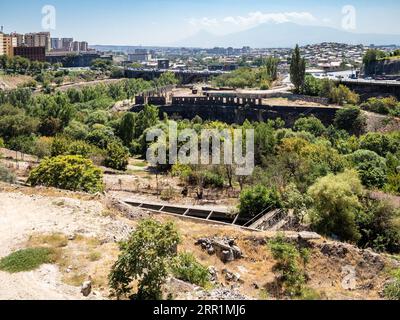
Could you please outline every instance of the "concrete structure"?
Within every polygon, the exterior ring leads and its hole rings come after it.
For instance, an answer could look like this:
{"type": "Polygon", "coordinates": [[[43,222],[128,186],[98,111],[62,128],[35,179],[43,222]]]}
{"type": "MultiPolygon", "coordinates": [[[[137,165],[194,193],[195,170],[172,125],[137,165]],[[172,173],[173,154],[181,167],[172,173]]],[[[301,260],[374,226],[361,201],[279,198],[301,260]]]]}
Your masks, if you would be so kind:
{"type": "MultiPolygon", "coordinates": [[[[280,118],[285,121],[286,126],[289,128],[293,126],[296,120],[301,117],[315,115],[324,125],[328,126],[333,123],[336,113],[340,107],[312,106],[281,106],[263,105],[261,99],[250,98],[216,97],[203,97],[197,96],[195,97],[173,97],[171,104],[158,104],[160,116],[162,117],[164,113],[173,118],[178,116],[183,119],[192,119],[199,115],[204,120],[217,120],[232,124],[234,123],[241,124],[246,120],[263,122],[272,119],[274,120],[280,118]]],[[[139,97],[136,102],[141,101],[140,105],[135,106],[131,111],[138,112],[143,109],[142,104],[151,103],[157,106],[157,101],[162,102],[165,100],[160,97],[148,98],[139,97]]]]}
{"type": "Polygon", "coordinates": [[[51,51],[51,42],[50,33],[48,32],[41,32],[37,33],[31,33],[25,34],[25,45],[28,47],[44,47],[46,51],[47,52],[51,51]]]}
{"type": "Polygon", "coordinates": [[[53,64],[56,63],[61,63],[65,67],[90,67],[93,60],[101,58],[101,55],[96,53],[87,53],[83,52],[79,53],[63,52],[54,52],[46,54],[46,61],[53,64]]]}
{"type": "Polygon", "coordinates": [[[146,62],[150,60],[151,59],[151,55],[147,53],[130,53],[132,54],[128,54],[128,61],[131,62],[146,62]]]}
{"type": "MultiPolygon", "coordinates": [[[[210,78],[222,74],[222,72],[204,71],[191,71],[169,70],[172,72],[180,79],[182,84],[189,84],[195,82],[206,81],[210,78]]],[[[161,76],[165,71],[161,70],[146,70],[129,68],[125,70],[125,77],[130,78],[141,78],[148,81],[153,80],[161,76]]]]}
{"type": "Polygon", "coordinates": [[[21,47],[15,47],[14,50],[14,55],[16,56],[20,56],[28,59],[32,61],[38,61],[42,62],[46,61],[46,48],[44,47],[28,47],[25,46],[21,47]]]}
{"type": "Polygon", "coordinates": [[[339,82],[349,87],[352,90],[359,94],[362,101],[369,99],[367,98],[382,96],[386,97],[389,96],[393,96],[400,100],[400,81],[378,81],[356,80],[344,80],[339,82]]]}

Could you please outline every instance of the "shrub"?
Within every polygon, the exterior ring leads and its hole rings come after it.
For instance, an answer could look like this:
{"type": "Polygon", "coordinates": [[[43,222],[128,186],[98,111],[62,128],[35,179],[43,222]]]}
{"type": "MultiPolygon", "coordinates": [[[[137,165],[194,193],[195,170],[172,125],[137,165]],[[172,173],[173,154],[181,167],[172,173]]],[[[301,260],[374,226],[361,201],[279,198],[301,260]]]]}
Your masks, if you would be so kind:
{"type": "Polygon", "coordinates": [[[208,284],[210,279],[210,275],[208,269],[197,261],[195,257],[190,253],[180,253],[174,260],[171,267],[172,272],[175,277],[181,280],[186,281],[199,286],[204,287],[208,284]]]}
{"type": "Polygon", "coordinates": [[[386,298],[390,300],[400,300],[400,269],[394,272],[393,273],[394,277],[385,287],[383,293],[386,298]]]}
{"type": "Polygon", "coordinates": [[[116,141],[113,141],[108,143],[106,154],[106,157],[104,161],[105,166],[118,170],[126,170],[128,165],[129,156],[129,152],[127,148],[123,146],[120,142],[116,141]]]}
{"type": "Polygon", "coordinates": [[[240,201],[239,208],[240,214],[244,216],[253,217],[259,214],[264,210],[270,208],[270,211],[281,206],[278,192],[273,188],[269,189],[261,185],[256,186],[247,188],[243,190],[240,196],[240,201]]]}
{"type": "Polygon", "coordinates": [[[101,170],[95,167],[91,161],[80,156],[57,156],[59,157],[47,158],[42,161],[39,166],[31,171],[27,182],[34,186],[41,185],[75,191],[82,191],[92,193],[98,192],[103,190],[102,175],[101,170]]]}
{"type": "Polygon", "coordinates": [[[180,241],[180,237],[173,223],[162,224],[156,221],[148,219],[140,222],[137,228],[131,235],[128,241],[121,244],[121,253],[109,276],[109,283],[112,290],[112,294],[118,297],[126,297],[135,298],[139,300],[160,300],[162,297],[162,287],[168,274],[168,267],[177,253],[177,246],[180,241]],[[133,296],[131,284],[134,280],[138,280],[138,292],[133,296]]]}
{"type": "Polygon", "coordinates": [[[28,248],[30,249],[25,249],[14,252],[0,260],[0,270],[5,271],[11,273],[15,273],[34,270],[41,266],[43,264],[50,263],[54,260],[52,258],[53,250],[46,248],[28,248]]]}
{"type": "Polygon", "coordinates": [[[176,193],[174,188],[173,187],[169,187],[166,189],[161,191],[161,195],[160,196],[161,200],[166,201],[168,201],[174,199],[176,197],[176,193]]]}
{"type": "Polygon", "coordinates": [[[8,183],[13,183],[16,181],[16,177],[14,173],[9,170],[9,169],[5,167],[0,164],[0,181],[8,183]]]}
{"type": "Polygon", "coordinates": [[[359,227],[361,235],[362,236],[358,243],[359,246],[363,248],[373,248],[375,251],[388,252],[395,254],[400,252],[400,232],[399,225],[397,221],[400,216],[400,211],[395,209],[389,202],[366,199],[365,201],[363,213],[357,217],[357,223],[359,227]]]}
{"type": "Polygon", "coordinates": [[[400,111],[400,105],[397,100],[393,97],[381,98],[376,98],[374,97],[369,99],[365,102],[360,105],[361,108],[365,110],[373,112],[388,115],[386,114],[391,114],[395,115],[396,113],[400,111]]]}
{"type": "Polygon", "coordinates": [[[206,188],[208,187],[223,188],[224,184],[224,178],[220,174],[208,171],[207,170],[204,174],[204,187],[206,188]]]}
{"type": "Polygon", "coordinates": [[[304,249],[300,250],[294,245],[287,242],[285,240],[282,236],[278,236],[269,242],[269,248],[274,258],[277,262],[274,267],[274,271],[280,272],[277,280],[278,288],[285,294],[294,297],[298,297],[302,296],[306,281],[305,272],[305,267],[309,259],[309,251],[304,249]]]}
{"type": "Polygon", "coordinates": [[[342,106],[346,104],[356,105],[359,101],[359,95],[350,90],[349,88],[343,85],[339,85],[339,86],[332,89],[330,93],[330,98],[332,102],[342,106]]]}

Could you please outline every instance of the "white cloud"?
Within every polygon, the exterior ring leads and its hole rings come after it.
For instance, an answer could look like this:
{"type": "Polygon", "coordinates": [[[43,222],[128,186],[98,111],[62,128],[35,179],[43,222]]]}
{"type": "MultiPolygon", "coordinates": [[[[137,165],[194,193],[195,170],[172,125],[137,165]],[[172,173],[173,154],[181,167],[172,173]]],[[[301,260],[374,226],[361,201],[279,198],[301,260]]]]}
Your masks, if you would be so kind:
{"type": "Polygon", "coordinates": [[[195,26],[208,27],[215,27],[219,25],[219,23],[217,19],[215,18],[210,18],[204,17],[199,19],[195,18],[188,19],[188,21],[191,25],[195,26]]]}
{"type": "Polygon", "coordinates": [[[188,19],[189,23],[194,26],[210,27],[214,27],[219,26],[222,24],[233,24],[239,27],[248,27],[267,22],[280,23],[290,22],[307,23],[313,22],[317,20],[310,12],[292,12],[270,13],[264,13],[260,11],[255,12],[251,12],[244,16],[228,16],[220,19],[203,17],[199,19],[195,18],[188,19]]]}

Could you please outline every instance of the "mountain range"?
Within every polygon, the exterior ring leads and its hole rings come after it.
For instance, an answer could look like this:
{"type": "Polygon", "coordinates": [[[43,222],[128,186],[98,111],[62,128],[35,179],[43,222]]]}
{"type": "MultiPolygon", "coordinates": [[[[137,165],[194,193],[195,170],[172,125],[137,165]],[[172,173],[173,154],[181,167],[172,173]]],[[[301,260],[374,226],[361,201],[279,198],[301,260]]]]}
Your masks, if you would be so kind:
{"type": "Polygon", "coordinates": [[[200,47],[204,48],[221,47],[234,47],[239,48],[245,46],[249,46],[253,48],[277,48],[292,47],[296,44],[302,45],[322,43],[323,42],[334,42],[351,44],[378,45],[400,45],[400,34],[366,34],[350,32],[330,27],[301,25],[289,22],[276,24],[272,23],[264,23],[253,28],[238,32],[225,35],[216,35],[207,31],[203,30],[192,36],[172,44],[170,46],[181,47],[200,47]]]}

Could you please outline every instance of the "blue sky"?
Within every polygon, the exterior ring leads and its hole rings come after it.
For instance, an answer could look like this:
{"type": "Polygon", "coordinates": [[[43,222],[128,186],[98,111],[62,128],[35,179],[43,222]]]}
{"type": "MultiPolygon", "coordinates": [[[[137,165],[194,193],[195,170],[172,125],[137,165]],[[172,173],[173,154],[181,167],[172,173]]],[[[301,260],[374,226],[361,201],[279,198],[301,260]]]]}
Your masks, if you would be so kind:
{"type": "Polygon", "coordinates": [[[56,10],[56,28],[50,32],[56,37],[73,37],[78,40],[87,40],[91,44],[148,45],[167,45],[190,36],[203,29],[216,34],[224,34],[250,28],[262,23],[279,23],[288,21],[304,24],[313,24],[341,28],[343,16],[342,9],[348,4],[355,8],[356,25],[352,32],[365,33],[381,33],[400,34],[400,0],[336,0],[282,0],[278,1],[262,0],[116,0],[20,0],[0,1],[0,24],[4,26],[6,32],[16,31],[22,33],[34,31],[42,31],[42,8],[46,5],[53,5],[56,10]]]}

